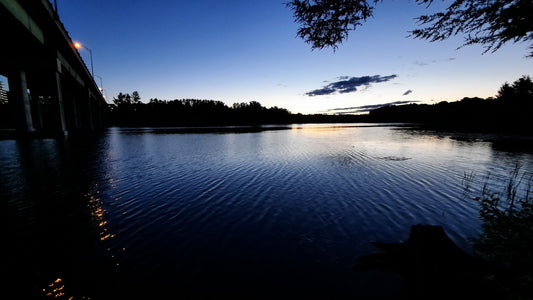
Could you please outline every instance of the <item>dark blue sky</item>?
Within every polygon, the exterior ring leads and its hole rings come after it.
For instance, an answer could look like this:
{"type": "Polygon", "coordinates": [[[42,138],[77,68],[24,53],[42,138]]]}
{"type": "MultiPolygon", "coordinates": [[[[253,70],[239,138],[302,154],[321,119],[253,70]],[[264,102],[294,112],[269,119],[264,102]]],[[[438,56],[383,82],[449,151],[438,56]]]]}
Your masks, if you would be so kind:
{"type": "MultiPolygon", "coordinates": [[[[296,37],[297,26],[293,20],[292,13],[281,0],[189,1],[57,0],[59,14],[72,39],[81,43],[92,50],[97,83],[102,81],[108,101],[121,92],[139,91],[144,102],[152,98],[167,99],[193,98],[221,100],[230,105],[234,102],[260,101],[263,105],[285,107],[293,112],[312,113],[342,107],[363,106],[395,101],[416,100],[427,102],[444,100],[453,101],[466,96],[492,97],[505,81],[511,82],[533,71],[533,60],[524,58],[527,53],[527,44],[506,45],[497,52],[484,54],[481,47],[467,47],[456,50],[462,43],[460,36],[437,44],[407,38],[408,31],[416,26],[413,18],[428,11],[413,1],[386,1],[377,5],[373,18],[350,35],[349,39],[334,52],[329,49],[312,51],[309,46],[296,37]],[[353,89],[313,95],[312,91],[317,91],[350,78],[355,82],[367,77],[391,79],[368,83],[353,89]]],[[[82,49],[80,53],[90,68],[89,52],[82,49]]]]}

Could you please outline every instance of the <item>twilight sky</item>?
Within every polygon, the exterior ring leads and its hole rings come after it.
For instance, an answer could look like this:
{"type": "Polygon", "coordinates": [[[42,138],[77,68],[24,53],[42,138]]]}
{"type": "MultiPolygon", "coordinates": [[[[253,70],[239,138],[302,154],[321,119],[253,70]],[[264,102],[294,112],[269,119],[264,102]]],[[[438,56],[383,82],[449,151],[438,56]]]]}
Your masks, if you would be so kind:
{"type": "MultiPolygon", "coordinates": [[[[313,50],[302,40],[296,37],[297,26],[289,9],[285,7],[284,0],[199,0],[191,1],[169,0],[152,1],[124,0],[57,0],[59,14],[72,39],[91,49],[97,83],[102,82],[108,103],[120,92],[129,93],[137,90],[145,103],[151,98],[167,100],[188,98],[220,100],[226,103],[257,101],[267,107],[276,106],[286,108],[294,113],[342,112],[344,108],[365,107],[392,102],[420,101],[430,103],[437,101],[454,101],[466,96],[493,97],[504,82],[512,82],[523,75],[533,75],[533,59],[524,58],[528,53],[527,44],[508,44],[495,53],[482,54],[483,47],[471,46],[456,50],[462,43],[461,37],[434,43],[408,38],[408,31],[417,27],[413,18],[430,11],[412,1],[385,1],[377,5],[373,18],[351,33],[348,39],[335,52],[331,49],[313,50]]],[[[80,52],[90,70],[89,51],[81,49],[80,52]]],[[[442,8],[448,1],[435,3],[430,9],[442,8]]]]}

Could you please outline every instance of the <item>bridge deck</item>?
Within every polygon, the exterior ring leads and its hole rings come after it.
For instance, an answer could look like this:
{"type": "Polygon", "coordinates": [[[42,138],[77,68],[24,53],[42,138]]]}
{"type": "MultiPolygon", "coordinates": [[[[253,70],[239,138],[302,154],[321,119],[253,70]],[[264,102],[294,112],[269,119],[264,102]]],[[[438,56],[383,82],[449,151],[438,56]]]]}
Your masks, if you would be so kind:
{"type": "Polygon", "coordinates": [[[2,35],[2,45],[0,49],[0,75],[7,77],[9,83],[8,102],[0,106],[6,116],[6,109],[11,117],[11,127],[15,127],[20,135],[43,132],[54,132],[64,134],[79,131],[91,131],[105,127],[105,118],[108,106],[100,90],[78,52],[49,0],[24,1],[18,0],[0,0],[0,26],[5,29],[2,35]]]}

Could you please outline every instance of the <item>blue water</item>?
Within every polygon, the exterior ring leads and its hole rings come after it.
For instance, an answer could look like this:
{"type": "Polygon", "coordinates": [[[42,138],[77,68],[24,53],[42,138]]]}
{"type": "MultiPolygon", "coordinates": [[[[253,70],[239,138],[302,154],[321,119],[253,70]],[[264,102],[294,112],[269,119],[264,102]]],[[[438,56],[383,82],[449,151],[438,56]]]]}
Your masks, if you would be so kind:
{"type": "Polygon", "coordinates": [[[373,252],[372,241],[397,242],[407,239],[410,226],[421,223],[442,225],[451,238],[466,251],[471,251],[470,240],[481,232],[478,203],[470,199],[481,189],[484,178],[504,178],[518,163],[525,172],[533,171],[533,155],[527,151],[503,149],[494,140],[503,138],[474,135],[455,135],[408,129],[402,126],[340,125],[298,125],[256,128],[250,132],[239,128],[193,131],[177,128],[110,128],[105,134],[87,139],[0,141],[0,187],[7,204],[9,270],[15,288],[26,293],[47,294],[56,285],[62,285],[66,295],[96,299],[119,296],[162,294],[185,298],[240,296],[255,298],[286,295],[296,298],[323,295],[339,298],[369,295],[382,287],[367,275],[362,277],[351,269],[356,257],[373,252]],[[467,192],[465,188],[465,175],[473,175],[467,192]]]}

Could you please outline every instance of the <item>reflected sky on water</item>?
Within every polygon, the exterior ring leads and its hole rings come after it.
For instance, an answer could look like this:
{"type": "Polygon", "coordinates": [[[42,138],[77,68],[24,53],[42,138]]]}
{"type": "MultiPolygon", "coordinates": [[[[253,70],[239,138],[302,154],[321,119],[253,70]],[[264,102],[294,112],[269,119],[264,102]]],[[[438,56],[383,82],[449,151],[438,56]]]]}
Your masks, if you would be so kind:
{"type": "MultiPolygon", "coordinates": [[[[366,295],[380,288],[372,279],[359,277],[351,268],[355,258],[373,251],[371,241],[398,242],[407,238],[410,226],[421,223],[441,225],[457,244],[469,252],[470,239],[480,233],[477,203],[469,199],[480,190],[487,174],[491,174],[491,184],[497,187],[518,162],[525,173],[533,169],[533,155],[512,138],[513,151],[500,147],[507,140],[494,136],[438,134],[395,126],[370,126],[366,124],[344,125],[306,125],[245,129],[225,128],[192,132],[181,129],[109,129],[104,134],[86,139],[0,141],[0,187],[7,204],[9,271],[13,288],[23,295],[50,293],[50,284],[60,279],[62,293],[78,298],[167,293],[178,295],[278,295],[281,291],[294,295],[326,295],[340,298],[366,295]],[[465,194],[464,175],[472,176],[469,194],[465,194]]],[[[394,290],[395,279],[387,281],[394,290]]]]}

